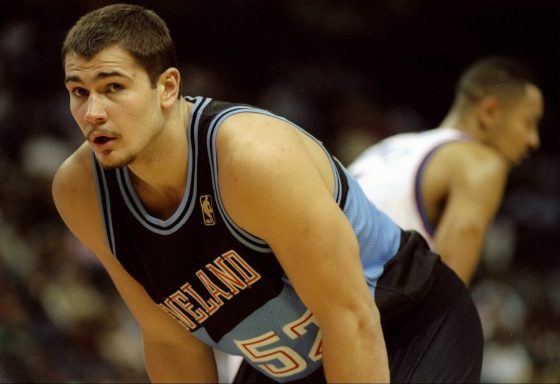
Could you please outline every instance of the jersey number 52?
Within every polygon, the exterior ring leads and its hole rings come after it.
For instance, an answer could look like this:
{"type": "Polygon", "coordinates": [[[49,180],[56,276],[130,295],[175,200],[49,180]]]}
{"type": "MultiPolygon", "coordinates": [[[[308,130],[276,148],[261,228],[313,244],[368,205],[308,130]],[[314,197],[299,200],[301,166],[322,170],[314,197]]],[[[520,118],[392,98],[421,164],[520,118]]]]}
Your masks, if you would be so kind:
{"type": "MultiPolygon", "coordinates": [[[[303,371],[307,366],[305,359],[297,352],[291,348],[286,346],[274,346],[281,338],[273,331],[269,331],[259,336],[245,340],[234,340],[237,346],[247,359],[256,364],[271,375],[277,377],[284,377],[293,375],[303,371]]],[[[293,340],[307,333],[307,328],[312,324],[318,326],[315,317],[308,309],[300,318],[285,325],[282,329],[285,334],[293,340]]],[[[308,354],[308,358],[312,361],[317,361],[321,359],[322,355],[322,342],[320,329],[317,334],[308,354]]]]}

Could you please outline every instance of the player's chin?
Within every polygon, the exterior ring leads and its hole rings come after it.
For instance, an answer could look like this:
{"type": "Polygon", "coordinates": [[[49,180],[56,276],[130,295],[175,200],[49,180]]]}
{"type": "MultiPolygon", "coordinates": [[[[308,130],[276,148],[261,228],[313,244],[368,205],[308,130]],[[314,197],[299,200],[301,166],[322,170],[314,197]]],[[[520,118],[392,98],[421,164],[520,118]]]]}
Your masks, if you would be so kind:
{"type": "Polygon", "coordinates": [[[109,154],[95,153],[97,161],[103,168],[107,170],[125,167],[132,163],[135,159],[134,155],[120,158],[113,153],[109,154]]]}

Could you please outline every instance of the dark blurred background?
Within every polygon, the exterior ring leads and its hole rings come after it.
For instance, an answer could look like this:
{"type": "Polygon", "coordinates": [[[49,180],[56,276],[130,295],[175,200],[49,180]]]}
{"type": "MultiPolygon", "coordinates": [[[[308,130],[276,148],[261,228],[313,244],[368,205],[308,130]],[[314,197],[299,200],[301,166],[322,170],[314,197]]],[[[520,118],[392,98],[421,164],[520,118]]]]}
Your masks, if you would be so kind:
{"type": "MultiPolygon", "coordinates": [[[[183,93],[254,104],[286,116],[320,138],[346,165],[369,144],[393,133],[428,129],[438,125],[450,106],[457,77],[472,61],[489,54],[503,54],[526,60],[539,75],[545,98],[545,115],[541,125],[541,150],[511,174],[503,205],[487,237],[483,260],[471,289],[483,321],[486,341],[483,382],[560,382],[560,191],[558,115],[560,51],[560,1],[449,0],[323,1],[287,0],[187,1],[135,1],[154,10],[167,21],[174,37],[183,76],[183,93]]],[[[113,1],[74,1],[0,0],[0,382],[146,382],[137,326],[94,257],[69,234],[56,214],[50,195],[50,183],[54,170],[83,139],[69,114],[59,51],[66,32],[81,14],[113,1]]]]}

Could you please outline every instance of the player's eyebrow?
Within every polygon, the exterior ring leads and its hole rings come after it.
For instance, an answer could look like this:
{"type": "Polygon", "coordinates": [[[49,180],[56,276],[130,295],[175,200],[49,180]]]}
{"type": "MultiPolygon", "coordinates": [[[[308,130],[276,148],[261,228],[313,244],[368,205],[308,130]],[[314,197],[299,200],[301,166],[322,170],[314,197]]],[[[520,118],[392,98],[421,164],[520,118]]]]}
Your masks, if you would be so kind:
{"type": "MultiPolygon", "coordinates": [[[[98,80],[107,78],[112,77],[120,77],[128,79],[131,79],[131,77],[122,73],[118,71],[112,71],[108,72],[101,72],[97,73],[94,79],[94,80],[98,80]]],[[[72,82],[74,82],[81,83],[82,81],[80,77],[76,75],[70,75],[65,77],[65,83],[72,82]]]]}

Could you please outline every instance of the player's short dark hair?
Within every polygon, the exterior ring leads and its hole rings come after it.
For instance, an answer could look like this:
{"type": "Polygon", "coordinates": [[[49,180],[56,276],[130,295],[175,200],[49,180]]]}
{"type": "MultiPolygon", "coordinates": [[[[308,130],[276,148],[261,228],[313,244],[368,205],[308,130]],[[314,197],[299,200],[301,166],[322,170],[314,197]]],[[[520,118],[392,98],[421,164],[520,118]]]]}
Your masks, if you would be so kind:
{"type": "Polygon", "coordinates": [[[526,90],[526,86],[530,84],[538,86],[536,76],[525,62],[511,58],[502,56],[490,56],[478,60],[468,67],[461,76],[457,84],[456,91],[456,99],[461,99],[467,103],[474,103],[479,101],[489,95],[495,95],[501,99],[506,100],[513,100],[523,95],[526,90]]]}
{"type": "Polygon", "coordinates": [[[63,44],[61,52],[63,63],[68,52],[73,52],[88,59],[90,59],[104,49],[114,45],[118,45],[126,50],[132,55],[139,65],[145,69],[153,87],[155,85],[159,76],[167,69],[171,67],[177,67],[175,48],[168,28],[164,20],[159,17],[155,12],[137,5],[123,4],[113,4],[92,11],[82,16],[68,32],[63,44]]]}

